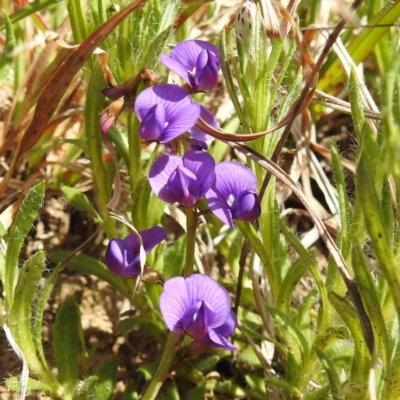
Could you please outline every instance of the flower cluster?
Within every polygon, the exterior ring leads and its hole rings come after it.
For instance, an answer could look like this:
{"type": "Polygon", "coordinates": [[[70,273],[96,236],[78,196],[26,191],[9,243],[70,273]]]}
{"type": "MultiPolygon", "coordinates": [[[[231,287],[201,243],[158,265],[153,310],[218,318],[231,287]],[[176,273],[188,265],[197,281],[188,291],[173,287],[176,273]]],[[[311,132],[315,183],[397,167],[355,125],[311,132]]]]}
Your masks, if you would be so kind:
{"type": "MultiPolygon", "coordinates": [[[[158,158],[150,168],[149,183],[155,194],[165,202],[178,204],[196,211],[200,199],[204,196],[212,213],[230,227],[234,229],[234,220],[253,221],[261,215],[261,209],[257,189],[257,180],[250,168],[235,162],[222,162],[217,164],[207,150],[206,141],[211,138],[194,126],[200,117],[216,129],[218,123],[208,109],[191,99],[190,94],[214,88],[218,84],[220,66],[217,48],[212,44],[197,40],[181,42],[167,55],[160,55],[162,63],[186,81],[183,87],[171,84],[156,85],[146,88],[136,97],[133,108],[140,122],[139,133],[143,140],[165,144],[168,154],[158,158]],[[191,140],[191,150],[183,152],[182,138],[191,140]],[[180,146],[180,154],[175,150],[180,146]]],[[[166,281],[160,299],[160,308],[166,324],[172,332],[190,335],[194,339],[190,348],[194,354],[215,347],[235,351],[235,346],[227,340],[237,326],[236,314],[232,311],[229,295],[214,279],[204,275],[195,274],[186,278],[176,277],[166,281]]],[[[126,278],[137,277],[140,273],[140,246],[137,234],[132,234],[123,239],[111,239],[106,252],[105,262],[113,273],[126,278]]],[[[139,233],[146,254],[166,237],[166,231],[158,226],[139,233]]],[[[102,116],[102,130],[106,132],[122,110],[119,102],[118,109],[108,108],[102,116]]],[[[123,85],[113,91],[112,95],[121,95],[123,85]]]]}

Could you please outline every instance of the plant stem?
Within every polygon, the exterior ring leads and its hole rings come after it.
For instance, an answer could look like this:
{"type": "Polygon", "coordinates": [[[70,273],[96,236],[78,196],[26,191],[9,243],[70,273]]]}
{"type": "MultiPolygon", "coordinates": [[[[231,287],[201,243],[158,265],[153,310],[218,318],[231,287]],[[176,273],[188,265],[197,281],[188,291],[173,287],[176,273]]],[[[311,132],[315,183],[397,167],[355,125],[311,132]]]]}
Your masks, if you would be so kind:
{"type": "Polygon", "coordinates": [[[178,342],[181,335],[177,333],[170,332],[167,339],[160,363],[154,376],[150,384],[142,398],[142,400],[152,400],[156,398],[161,387],[163,383],[167,376],[169,368],[176,351],[176,346],[178,342]]]}
{"type": "Polygon", "coordinates": [[[191,208],[185,208],[184,211],[186,215],[187,219],[187,234],[186,253],[186,257],[183,271],[183,275],[185,278],[189,276],[193,273],[194,257],[196,236],[196,232],[198,224],[198,216],[196,210],[191,208]]]}
{"type": "MultiPolygon", "coordinates": [[[[150,400],[155,399],[164,381],[168,377],[168,372],[174,356],[178,348],[179,339],[183,336],[180,334],[170,332],[161,358],[160,363],[154,376],[142,399],[143,400],[150,400]]],[[[196,209],[189,208],[185,207],[184,209],[187,219],[187,234],[186,255],[184,267],[183,271],[183,275],[185,278],[189,276],[193,273],[194,257],[196,234],[198,223],[198,215],[196,209]]]]}

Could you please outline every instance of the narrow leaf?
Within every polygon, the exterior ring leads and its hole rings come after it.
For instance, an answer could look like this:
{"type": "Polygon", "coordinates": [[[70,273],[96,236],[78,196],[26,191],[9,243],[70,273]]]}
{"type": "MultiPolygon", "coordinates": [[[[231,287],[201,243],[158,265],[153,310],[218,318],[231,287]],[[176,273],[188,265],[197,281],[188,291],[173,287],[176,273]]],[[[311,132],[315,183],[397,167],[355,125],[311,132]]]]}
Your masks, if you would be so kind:
{"type": "Polygon", "coordinates": [[[65,388],[67,393],[71,394],[73,393],[78,382],[78,360],[79,338],[79,331],[80,319],[78,307],[72,296],[67,296],[59,308],[55,319],[53,344],[60,382],[65,388]]]}
{"type": "Polygon", "coordinates": [[[14,290],[17,283],[18,275],[18,260],[20,252],[26,236],[32,227],[32,224],[36,218],[40,207],[44,199],[45,187],[45,182],[40,182],[29,190],[20,207],[10,231],[5,264],[5,281],[6,303],[8,308],[10,309],[13,303],[14,297],[14,290]]]}
{"type": "Polygon", "coordinates": [[[360,201],[363,211],[367,229],[369,235],[381,269],[388,283],[398,315],[400,316],[400,272],[396,261],[393,252],[391,241],[388,237],[384,227],[382,214],[379,201],[367,162],[362,155],[357,169],[356,182],[356,194],[360,201]]]}
{"type": "Polygon", "coordinates": [[[353,306],[344,298],[338,295],[333,292],[329,292],[328,296],[330,301],[349,329],[353,337],[354,345],[354,354],[351,378],[354,382],[363,383],[368,381],[369,371],[371,364],[371,356],[367,345],[363,335],[363,330],[357,315],[357,313],[353,306]]]}
{"type": "Polygon", "coordinates": [[[0,86],[2,86],[8,74],[11,67],[13,57],[12,57],[11,53],[15,46],[15,37],[11,21],[8,15],[3,11],[3,15],[5,23],[6,33],[6,41],[0,59],[0,86]]]}
{"type": "Polygon", "coordinates": [[[86,195],[85,195],[77,189],[66,186],[62,186],[62,191],[67,201],[75,207],[86,212],[101,223],[102,219],[93,205],[89,200],[86,195]]]}
{"type": "Polygon", "coordinates": [[[114,389],[116,382],[116,378],[118,367],[118,360],[116,355],[112,355],[112,356],[106,359],[99,367],[96,372],[96,376],[98,377],[97,381],[95,382],[93,390],[94,398],[108,400],[112,399],[114,389]]]}

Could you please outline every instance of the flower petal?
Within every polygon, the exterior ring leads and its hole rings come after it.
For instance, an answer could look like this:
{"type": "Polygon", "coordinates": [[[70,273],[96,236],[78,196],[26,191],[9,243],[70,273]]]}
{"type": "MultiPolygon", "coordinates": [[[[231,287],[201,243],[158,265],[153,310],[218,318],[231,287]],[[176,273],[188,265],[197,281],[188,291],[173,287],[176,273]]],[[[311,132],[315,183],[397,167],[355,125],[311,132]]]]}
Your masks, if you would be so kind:
{"type": "Polygon", "coordinates": [[[151,107],[143,118],[139,129],[139,133],[141,137],[145,140],[151,140],[158,141],[161,137],[164,131],[165,123],[165,112],[164,108],[162,104],[156,104],[152,107],[151,107]]]}
{"type": "Polygon", "coordinates": [[[140,270],[139,265],[135,262],[134,257],[127,244],[124,240],[118,238],[110,240],[110,241],[107,247],[105,258],[105,263],[110,270],[116,275],[128,278],[136,277],[140,274],[140,270]]]}
{"type": "Polygon", "coordinates": [[[191,207],[199,200],[199,185],[196,177],[189,169],[182,167],[177,167],[172,173],[166,185],[159,192],[158,196],[165,201],[172,203],[178,202],[180,204],[186,207],[191,207]]]}
{"type": "Polygon", "coordinates": [[[170,141],[174,139],[189,130],[194,126],[198,119],[200,114],[200,107],[198,103],[192,102],[191,103],[182,105],[182,104],[177,105],[174,109],[171,109],[166,117],[168,124],[165,128],[160,143],[165,143],[170,141]]]}
{"type": "Polygon", "coordinates": [[[210,346],[219,348],[230,351],[233,351],[237,349],[233,344],[226,340],[226,338],[214,330],[210,329],[208,333],[207,341],[208,341],[210,346]]]}
{"type": "Polygon", "coordinates": [[[205,152],[199,151],[191,151],[186,153],[183,158],[183,165],[188,169],[194,173],[197,179],[199,186],[199,190],[198,197],[203,196],[210,188],[213,182],[215,173],[215,162],[212,156],[205,152]]]}
{"type": "Polygon", "coordinates": [[[173,171],[179,166],[183,166],[183,161],[181,157],[175,156],[162,156],[155,161],[152,166],[149,173],[149,182],[155,194],[159,197],[159,193],[162,188],[166,185],[173,171]]]}
{"type": "Polygon", "coordinates": [[[213,53],[218,58],[218,48],[214,45],[208,42],[199,40],[187,40],[180,43],[174,47],[170,54],[170,57],[182,64],[188,71],[192,71],[196,67],[197,61],[199,55],[202,50],[207,50],[213,53]]]}
{"type": "Polygon", "coordinates": [[[212,186],[211,188],[205,195],[208,205],[213,214],[221,220],[232,228],[234,228],[232,213],[226,199],[212,186]]]}
{"type": "Polygon", "coordinates": [[[236,199],[232,207],[232,215],[234,219],[238,219],[246,221],[253,221],[259,217],[261,213],[260,201],[257,193],[251,190],[246,190],[239,195],[236,199]]]}
{"type": "Polygon", "coordinates": [[[214,328],[223,324],[229,316],[230,312],[230,299],[228,294],[224,288],[215,280],[207,276],[199,274],[194,274],[187,278],[186,281],[189,303],[193,304],[201,300],[206,302],[207,306],[214,314],[213,316],[209,316],[208,324],[208,328],[214,328]]]}
{"type": "Polygon", "coordinates": [[[235,162],[222,162],[217,164],[215,170],[216,177],[215,178],[215,187],[227,201],[232,194],[235,199],[245,190],[251,190],[256,191],[257,187],[257,179],[253,172],[247,167],[235,162]]]}
{"type": "Polygon", "coordinates": [[[187,288],[185,280],[183,277],[176,277],[166,281],[164,285],[164,290],[160,297],[160,308],[164,319],[169,329],[173,332],[178,333],[183,331],[182,318],[190,306],[187,288]]]}
{"type": "MultiPolygon", "coordinates": [[[[157,226],[155,226],[149,229],[141,231],[139,233],[142,239],[144,249],[147,254],[157,245],[166,238],[166,233],[165,229],[157,226]]],[[[139,252],[140,248],[139,241],[136,234],[132,233],[133,234],[128,235],[124,240],[130,250],[132,255],[139,261],[139,252]]]]}
{"type": "Polygon", "coordinates": [[[208,326],[208,321],[214,317],[214,313],[208,308],[206,302],[202,301],[198,301],[190,307],[186,312],[182,319],[182,322],[185,332],[196,339],[202,339],[207,332],[208,326]]]}
{"type": "Polygon", "coordinates": [[[228,318],[220,327],[214,328],[214,331],[220,335],[221,335],[226,338],[232,335],[237,326],[238,322],[237,321],[237,317],[234,311],[232,309],[228,318]]]}
{"type": "Polygon", "coordinates": [[[214,88],[217,84],[219,80],[219,72],[218,74],[219,66],[219,61],[217,57],[211,52],[207,50],[202,50],[199,55],[197,61],[196,65],[195,80],[194,78],[195,87],[199,90],[210,90],[214,88]]]}
{"type": "Polygon", "coordinates": [[[169,56],[162,54],[161,53],[160,58],[161,62],[169,69],[174,72],[178,75],[182,77],[186,82],[189,82],[190,78],[188,71],[188,68],[187,68],[178,61],[174,59],[169,56]]]}

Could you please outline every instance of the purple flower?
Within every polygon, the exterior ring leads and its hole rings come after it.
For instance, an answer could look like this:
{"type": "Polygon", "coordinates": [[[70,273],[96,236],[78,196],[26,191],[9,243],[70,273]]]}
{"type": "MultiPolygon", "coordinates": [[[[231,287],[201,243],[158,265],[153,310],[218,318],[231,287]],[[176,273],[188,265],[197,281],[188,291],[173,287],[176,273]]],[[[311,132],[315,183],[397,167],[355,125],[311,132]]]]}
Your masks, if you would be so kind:
{"type": "Polygon", "coordinates": [[[167,84],[147,88],[142,91],[136,99],[134,107],[134,110],[141,123],[139,130],[140,136],[145,140],[157,141],[161,143],[169,142],[192,128],[196,122],[200,114],[200,105],[192,101],[189,95],[181,88],[175,85],[167,84]]]}
{"type": "MultiPolygon", "coordinates": [[[[140,245],[137,237],[134,233],[129,235],[123,240],[118,238],[110,240],[106,252],[105,259],[105,263],[110,270],[115,274],[127,278],[132,278],[138,276],[140,273],[140,245]]],[[[144,249],[147,254],[159,243],[166,238],[166,230],[160,227],[156,226],[153,228],[139,232],[142,239],[144,249]]]]}
{"type": "Polygon", "coordinates": [[[217,85],[219,78],[218,72],[220,67],[218,51],[217,47],[210,43],[199,40],[187,40],[176,45],[171,52],[169,56],[162,54],[160,57],[162,63],[168,68],[183,78],[188,83],[190,87],[197,91],[211,90],[217,85]]]}
{"type": "Polygon", "coordinates": [[[211,211],[221,220],[232,228],[234,227],[233,223],[233,219],[237,219],[247,221],[252,221],[258,218],[261,213],[261,208],[259,198],[256,191],[257,187],[257,179],[253,172],[247,167],[235,162],[223,162],[216,165],[215,170],[215,179],[211,188],[206,194],[206,198],[211,211]]]}
{"type": "Polygon", "coordinates": [[[172,332],[177,333],[183,332],[193,337],[196,342],[200,342],[210,347],[217,347],[228,350],[234,350],[237,348],[225,339],[233,333],[237,325],[236,315],[231,310],[230,299],[226,290],[213,279],[207,276],[199,274],[195,274],[187,278],[177,277],[171,279],[165,282],[164,286],[164,290],[160,297],[160,308],[165,321],[168,327],[172,332]]]}
{"type": "Polygon", "coordinates": [[[149,177],[150,184],[153,190],[159,198],[168,203],[178,203],[186,207],[192,207],[210,188],[214,179],[214,175],[215,163],[213,158],[207,153],[200,151],[192,151],[185,153],[184,157],[165,155],[156,160],[150,170],[149,177]]]}

